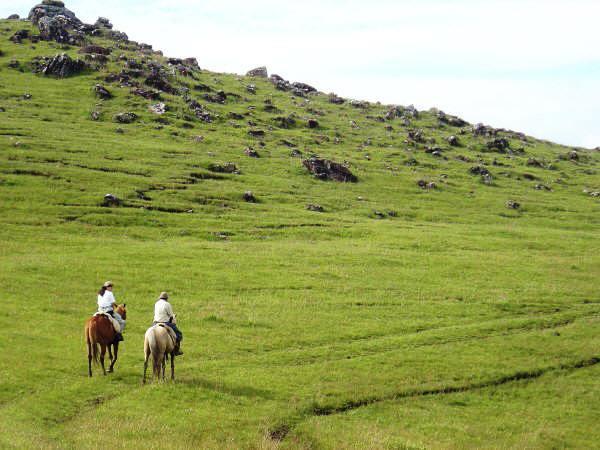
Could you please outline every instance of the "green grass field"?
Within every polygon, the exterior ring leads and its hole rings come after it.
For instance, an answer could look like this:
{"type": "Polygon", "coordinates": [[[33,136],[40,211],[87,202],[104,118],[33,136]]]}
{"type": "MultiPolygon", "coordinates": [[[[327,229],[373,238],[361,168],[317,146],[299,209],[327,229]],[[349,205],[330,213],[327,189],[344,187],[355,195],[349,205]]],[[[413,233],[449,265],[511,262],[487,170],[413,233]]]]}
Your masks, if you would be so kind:
{"type": "Polygon", "coordinates": [[[118,55],[165,62],[158,53],[141,55],[136,47],[95,37],[93,42],[114,48],[108,66],[59,80],[30,72],[32,58],[66,52],[76,58],[78,48],[46,42],[14,44],[7,39],[29,23],[4,20],[0,22],[0,188],[0,290],[4,307],[0,320],[0,448],[594,448],[600,440],[600,201],[582,191],[600,191],[600,152],[578,149],[577,161],[564,157],[573,149],[503,131],[515,154],[487,151],[487,138],[474,136],[468,125],[462,129],[439,123],[434,112],[421,112],[419,119],[380,121],[390,106],[373,104],[365,108],[329,103],[327,94],[310,95],[306,100],[275,89],[270,81],[195,70],[195,78],[171,76],[172,85],[185,87],[217,117],[211,124],[196,119],[180,96],[162,94],[170,110],[160,118],[148,110],[150,102],[103,78],[122,69],[118,55]],[[96,291],[107,278],[114,282],[117,300],[128,304],[128,323],[115,374],[88,378],[83,323],[95,311],[96,291]],[[154,301],[162,290],[168,291],[184,336],[184,356],[177,359],[176,381],[142,386],[143,334],[152,321],[154,301]],[[305,157],[314,154],[348,164],[358,183],[323,182],[312,177],[282,141],[292,142],[305,157]],[[201,83],[228,94],[225,104],[206,103],[193,86],[201,83]],[[486,165],[494,177],[491,186],[468,172],[476,164],[486,165]],[[240,174],[214,174],[210,164],[235,162],[240,174]],[[129,110],[140,116],[133,124],[116,124],[112,116],[129,110]],[[99,101],[91,88],[101,81],[115,97],[99,101]],[[103,196],[109,192],[124,200],[121,207],[103,207],[103,196]],[[419,128],[431,142],[414,144],[406,135],[419,128]],[[267,133],[261,140],[248,136],[248,120],[267,133]],[[295,114],[296,124],[286,130],[275,118],[295,114]],[[424,152],[426,145],[441,146],[443,158],[424,152]],[[417,180],[434,181],[438,189],[422,190],[417,180]],[[261,158],[246,157],[245,147],[254,146],[261,158]],[[458,135],[460,147],[448,146],[446,137],[458,135]],[[246,203],[243,192],[252,191],[259,202],[246,203]],[[508,199],[521,203],[520,210],[506,208],[508,199]],[[322,214],[305,209],[315,203],[324,207],[322,214]],[[319,120],[316,130],[305,126],[308,118],[319,120]],[[248,82],[257,85],[256,95],[245,92],[248,82]],[[267,99],[280,111],[264,111],[267,99]],[[230,112],[244,114],[244,120],[228,118],[230,112]],[[91,121],[90,112],[99,111],[101,120],[91,121]],[[530,157],[543,167],[527,165],[530,157]],[[540,183],[552,190],[534,189],[540,183]]]}

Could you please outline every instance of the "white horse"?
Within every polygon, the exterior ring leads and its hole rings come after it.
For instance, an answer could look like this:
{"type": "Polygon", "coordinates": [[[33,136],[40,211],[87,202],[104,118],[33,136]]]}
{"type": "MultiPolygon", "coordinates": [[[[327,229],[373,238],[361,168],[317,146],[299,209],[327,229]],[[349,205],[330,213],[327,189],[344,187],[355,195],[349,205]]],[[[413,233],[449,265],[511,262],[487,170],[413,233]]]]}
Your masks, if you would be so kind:
{"type": "Polygon", "coordinates": [[[146,375],[148,364],[148,360],[152,355],[153,367],[153,377],[160,378],[162,369],[162,379],[165,380],[165,372],[166,362],[169,355],[171,360],[171,379],[174,380],[174,373],[175,369],[174,362],[175,358],[174,354],[176,339],[175,334],[167,325],[157,324],[149,328],[145,333],[144,348],[144,366],[143,383],[146,383],[146,375]]]}

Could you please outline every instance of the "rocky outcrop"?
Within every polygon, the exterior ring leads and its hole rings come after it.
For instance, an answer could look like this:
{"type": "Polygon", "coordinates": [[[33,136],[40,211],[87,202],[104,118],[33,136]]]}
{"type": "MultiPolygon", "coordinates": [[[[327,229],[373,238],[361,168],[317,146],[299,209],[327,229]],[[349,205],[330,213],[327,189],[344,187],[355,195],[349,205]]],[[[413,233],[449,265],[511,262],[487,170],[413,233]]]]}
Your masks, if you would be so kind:
{"type": "Polygon", "coordinates": [[[263,78],[267,78],[268,76],[268,72],[266,67],[262,66],[254,69],[250,70],[246,73],[246,76],[252,77],[263,78]]]}
{"type": "Polygon", "coordinates": [[[138,117],[135,113],[131,112],[126,112],[122,113],[116,114],[114,118],[116,122],[125,124],[129,124],[134,122],[138,117]]]}
{"type": "Polygon", "coordinates": [[[311,158],[303,161],[303,165],[317,178],[323,180],[333,180],[341,182],[358,182],[357,178],[348,168],[343,165],[330,160],[314,158],[311,158]]]}
{"type": "Polygon", "coordinates": [[[68,77],[82,72],[87,67],[84,61],[72,59],[69,55],[63,53],[55,56],[47,61],[42,67],[41,71],[43,75],[50,76],[54,76],[60,78],[68,77]]]}
{"type": "Polygon", "coordinates": [[[17,14],[12,14],[7,17],[7,20],[19,20],[20,18],[21,17],[17,14]]]}
{"type": "Polygon", "coordinates": [[[35,6],[30,10],[28,18],[34,25],[38,25],[40,19],[44,17],[53,18],[53,17],[62,16],[66,18],[72,26],[80,26],[84,24],[76,16],[73,12],[67,9],[62,1],[52,0],[44,0],[42,3],[35,6]]]}

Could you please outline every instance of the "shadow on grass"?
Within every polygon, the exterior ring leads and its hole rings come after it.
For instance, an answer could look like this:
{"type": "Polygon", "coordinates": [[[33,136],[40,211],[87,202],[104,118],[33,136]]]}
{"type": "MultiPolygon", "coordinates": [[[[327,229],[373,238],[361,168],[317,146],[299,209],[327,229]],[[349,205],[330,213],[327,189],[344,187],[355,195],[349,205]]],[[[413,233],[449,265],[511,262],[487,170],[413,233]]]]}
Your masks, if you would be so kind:
{"type": "Polygon", "coordinates": [[[271,391],[256,388],[249,386],[229,386],[219,382],[202,378],[193,378],[191,379],[179,379],[175,381],[179,384],[183,384],[187,386],[200,388],[219,392],[236,397],[243,397],[254,398],[258,397],[265,400],[272,400],[276,398],[271,391]]]}

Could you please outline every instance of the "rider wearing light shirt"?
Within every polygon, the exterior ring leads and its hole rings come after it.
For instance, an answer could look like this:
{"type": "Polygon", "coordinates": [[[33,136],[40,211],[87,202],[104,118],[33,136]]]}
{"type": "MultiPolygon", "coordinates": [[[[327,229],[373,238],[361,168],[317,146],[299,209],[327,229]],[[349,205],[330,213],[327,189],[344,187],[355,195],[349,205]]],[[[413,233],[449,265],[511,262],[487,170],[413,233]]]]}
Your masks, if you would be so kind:
{"type": "MultiPolygon", "coordinates": [[[[98,312],[106,313],[110,315],[118,322],[121,327],[121,331],[123,331],[125,327],[126,322],[122,318],[114,309],[116,305],[116,301],[113,292],[112,293],[113,285],[111,281],[106,281],[98,293],[97,304],[98,302],[98,312]]],[[[118,332],[115,340],[118,342],[123,340],[122,334],[118,332]]]]}
{"type": "Polygon", "coordinates": [[[181,355],[184,353],[180,351],[180,345],[183,337],[181,331],[177,327],[175,323],[176,319],[171,305],[168,301],[168,296],[167,292],[162,292],[159,297],[158,301],[155,303],[154,314],[154,325],[161,323],[166,325],[173,329],[177,337],[176,346],[174,350],[175,355],[181,355]]]}

